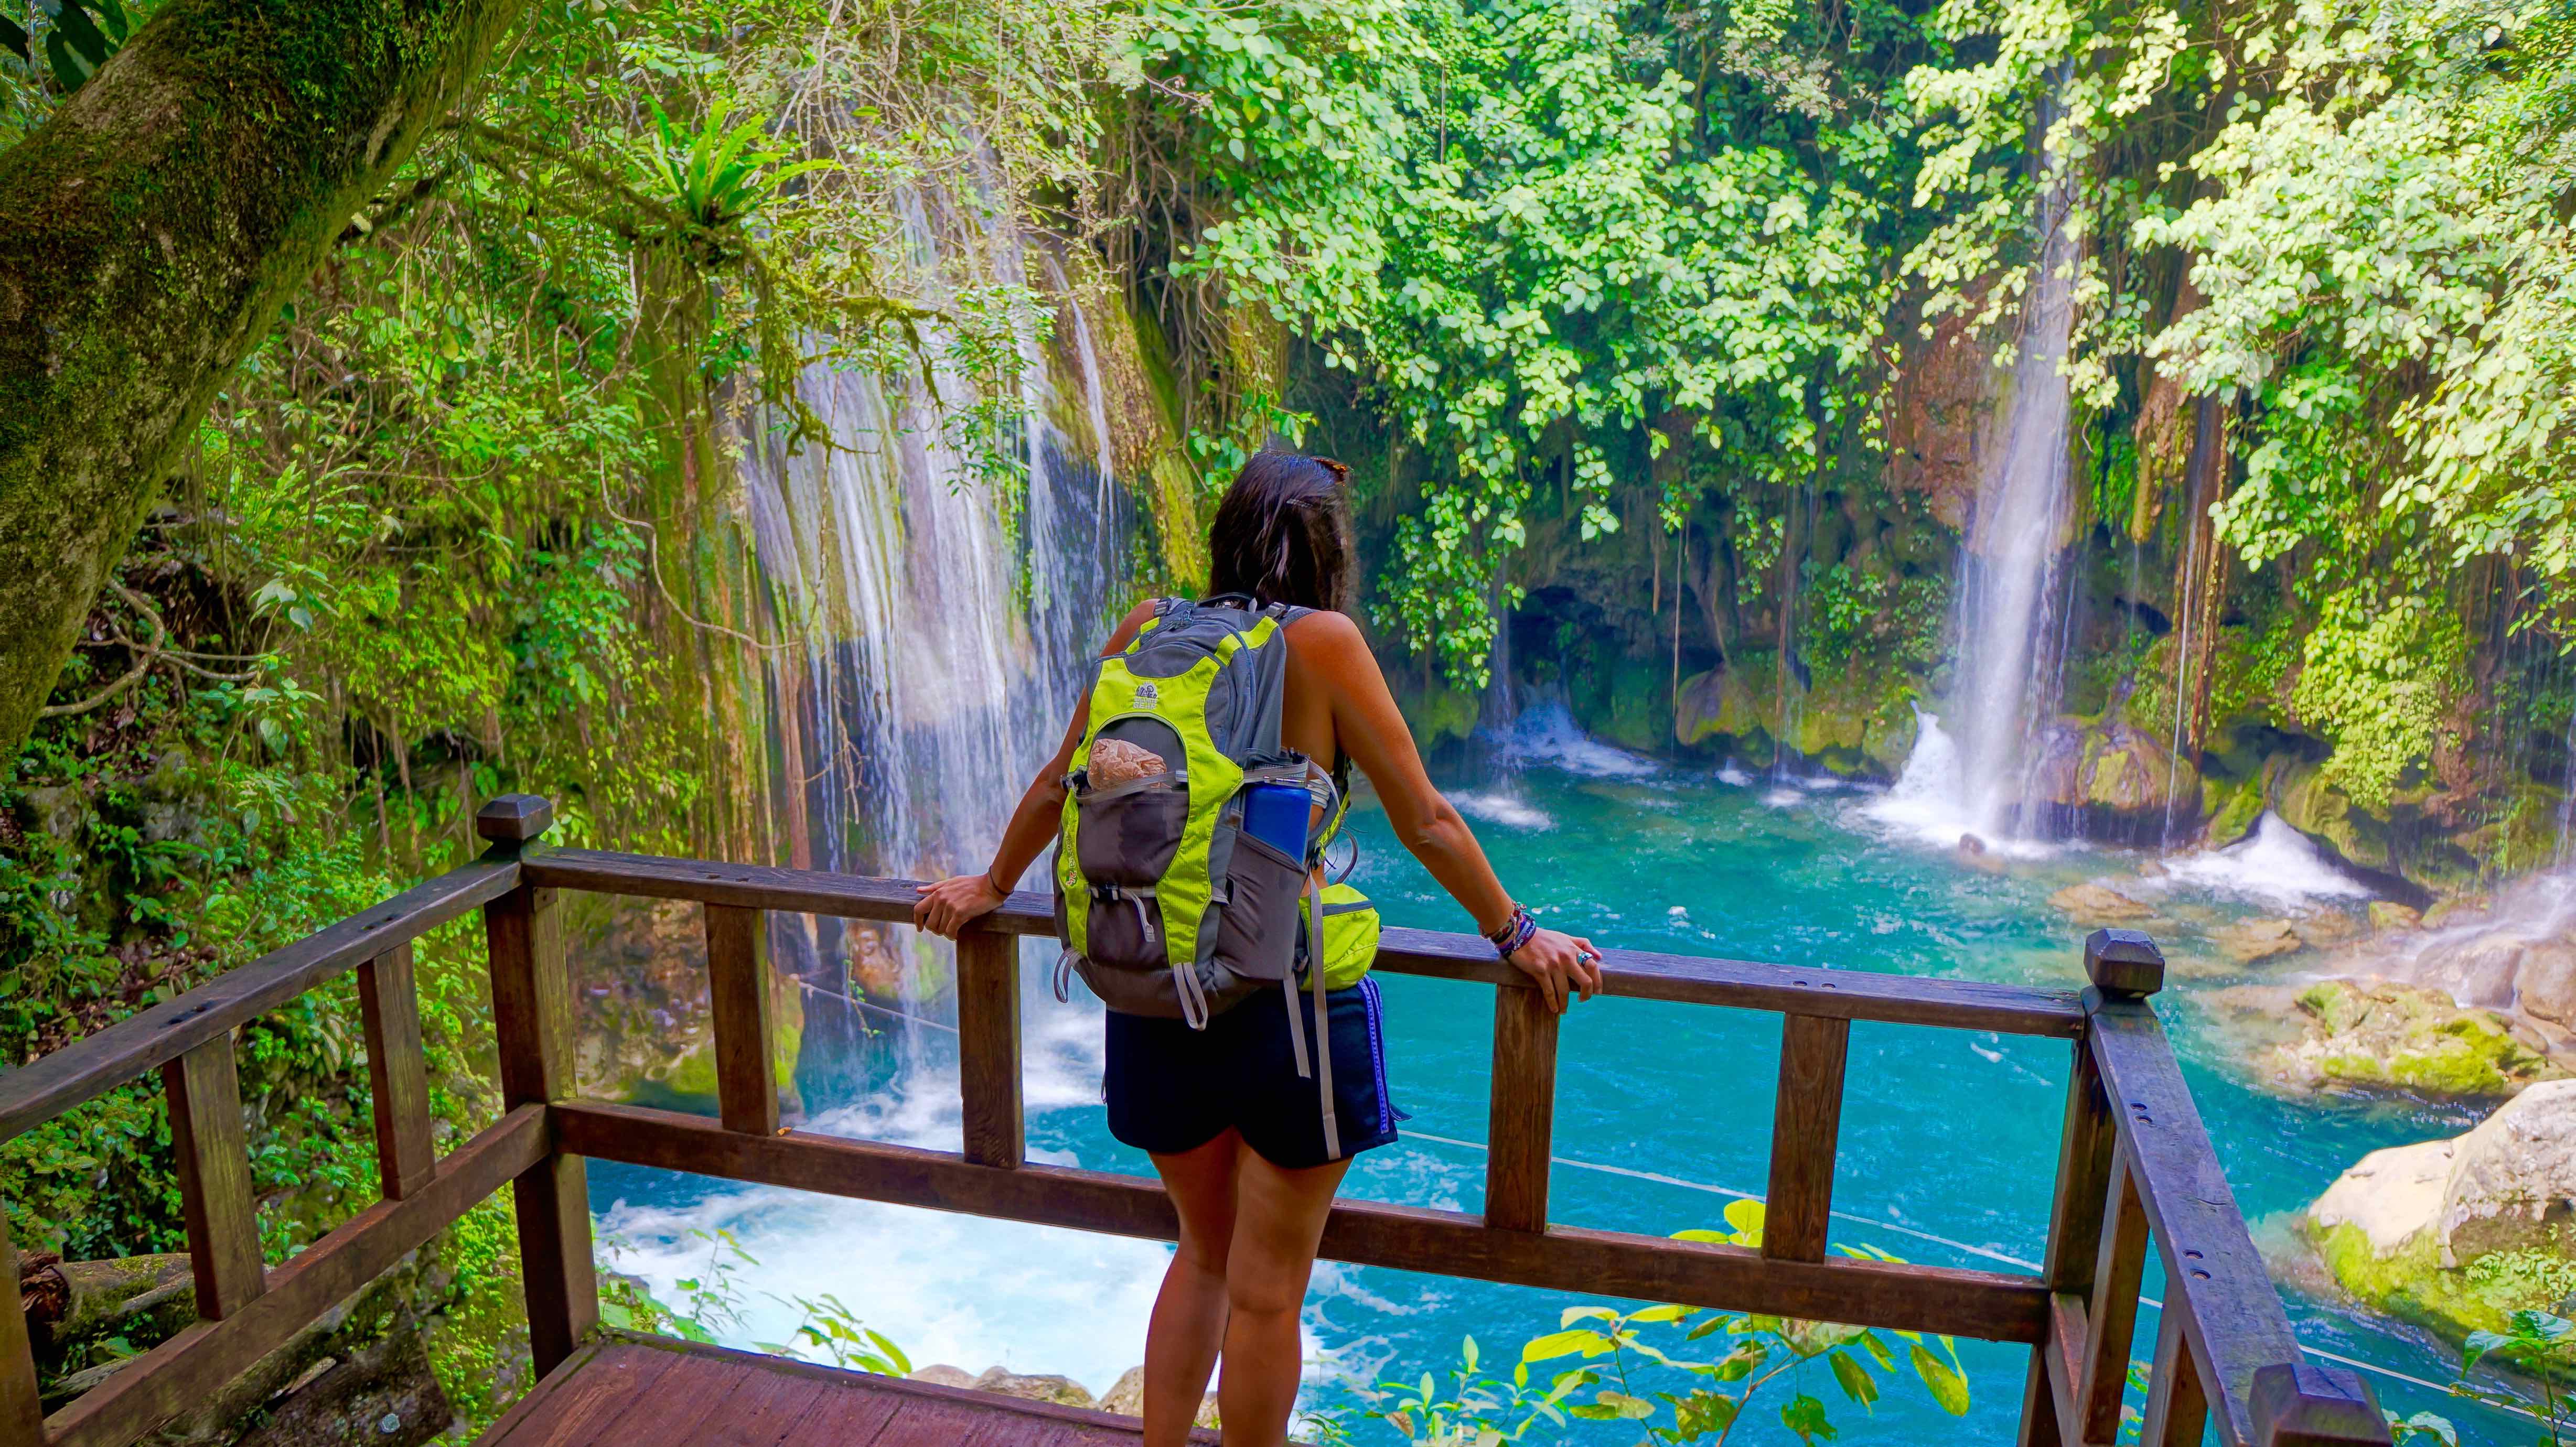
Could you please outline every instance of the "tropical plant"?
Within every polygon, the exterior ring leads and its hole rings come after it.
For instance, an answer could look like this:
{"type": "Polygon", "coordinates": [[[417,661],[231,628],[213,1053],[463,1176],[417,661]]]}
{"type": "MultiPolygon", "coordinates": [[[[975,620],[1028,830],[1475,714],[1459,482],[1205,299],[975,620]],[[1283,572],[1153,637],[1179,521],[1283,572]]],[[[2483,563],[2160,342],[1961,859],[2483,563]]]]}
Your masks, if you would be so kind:
{"type": "Polygon", "coordinates": [[[2519,1393],[2472,1382],[2470,1375],[2480,1363],[2491,1358],[2510,1364],[2538,1386],[2540,1393],[2540,1421],[2545,1435],[2535,1440],[2549,1447],[2564,1447],[2566,1423],[2561,1420],[2560,1382],[2576,1364],[2576,1322],[2548,1311],[2531,1309],[2512,1312],[2503,1331],[2483,1330],[2472,1332],[2464,1342],[2461,1376],[2451,1389],[2455,1395],[2518,1412],[2528,1411],[2519,1393]]]}

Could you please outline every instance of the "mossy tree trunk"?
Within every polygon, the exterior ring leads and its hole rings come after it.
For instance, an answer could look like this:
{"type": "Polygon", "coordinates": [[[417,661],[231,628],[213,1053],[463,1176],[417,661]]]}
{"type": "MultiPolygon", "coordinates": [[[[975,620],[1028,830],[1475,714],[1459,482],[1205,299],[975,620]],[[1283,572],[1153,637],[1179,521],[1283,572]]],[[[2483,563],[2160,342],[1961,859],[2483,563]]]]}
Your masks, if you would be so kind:
{"type": "Polygon", "coordinates": [[[23,743],[103,581],[225,377],[258,343],[349,221],[463,93],[525,0],[171,0],[42,127],[0,156],[0,758],[23,743]]]}

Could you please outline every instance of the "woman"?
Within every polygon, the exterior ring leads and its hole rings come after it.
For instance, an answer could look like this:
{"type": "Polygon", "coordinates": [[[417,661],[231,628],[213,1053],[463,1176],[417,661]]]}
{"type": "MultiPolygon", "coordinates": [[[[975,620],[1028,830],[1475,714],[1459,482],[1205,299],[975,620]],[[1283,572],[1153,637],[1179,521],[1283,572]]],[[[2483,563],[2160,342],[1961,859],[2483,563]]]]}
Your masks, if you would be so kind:
{"type": "MultiPolygon", "coordinates": [[[[1295,1079],[1286,996],[1264,990],[1193,1032],[1183,1021],[1109,1013],[1105,1075],[1112,1134],[1149,1153],[1179,1214],[1179,1244],[1151,1315],[1145,1355],[1144,1440],[1148,1447],[1181,1447],[1221,1350],[1220,1414],[1228,1447],[1274,1447],[1284,1441],[1302,1369],[1299,1314],[1326,1216],[1352,1154],[1394,1140],[1394,1110],[1384,1097],[1375,987],[1367,982],[1326,996],[1336,1118],[1353,1124],[1337,1156],[1327,1150],[1315,1094],[1295,1079]]],[[[1557,1010],[1599,988],[1598,956],[1588,941],[1537,927],[1504,890],[1462,817],[1431,784],[1383,676],[1348,611],[1355,580],[1342,464],[1290,453],[1264,453],[1248,462],[1218,508],[1210,534],[1212,592],[1315,609],[1288,623],[1282,742],[1311,759],[1353,761],[1374,786],[1396,835],[1557,1010]]],[[[993,908],[1056,837],[1069,769],[1091,710],[1086,697],[1056,754],[1026,791],[986,872],[922,886],[915,922],[946,937],[993,908]]],[[[1156,611],[1150,602],[1127,615],[1102,656],[1123,652],[1156,611]]]]}

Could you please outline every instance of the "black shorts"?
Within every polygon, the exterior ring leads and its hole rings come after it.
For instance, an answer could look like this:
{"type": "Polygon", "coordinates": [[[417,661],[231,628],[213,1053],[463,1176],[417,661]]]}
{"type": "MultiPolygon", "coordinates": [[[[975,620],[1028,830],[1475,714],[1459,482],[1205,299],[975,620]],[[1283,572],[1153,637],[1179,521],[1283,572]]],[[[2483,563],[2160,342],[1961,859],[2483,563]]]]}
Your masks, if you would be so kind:
{"type": "MultiPolygon", "coordinates": [[[[1308,1168],[1336,1159],[1325,1151],[1319,1084],[1298,1074],[1283,992],[1274,988],[1259,992],[1195,1031],[1181,1020],[1107,1012],[1105,1088],[1110,1131],[1121,1142],[1155,1154],[1177,1153],[1201,1147],[1232,1125],[1263,1158],[1284,1169],[1308,1168]]],[[[1386,1088],[1381,1001],[1375,980],[1364,977],[1356,986],[1327,993],[1333,1091],[1342,1159],[1396,1139],[1399,1118],[1386,1088]]],[[[1311,994],[1299,992],[1299,1013],[1313,1047],[1311,994]]]]}

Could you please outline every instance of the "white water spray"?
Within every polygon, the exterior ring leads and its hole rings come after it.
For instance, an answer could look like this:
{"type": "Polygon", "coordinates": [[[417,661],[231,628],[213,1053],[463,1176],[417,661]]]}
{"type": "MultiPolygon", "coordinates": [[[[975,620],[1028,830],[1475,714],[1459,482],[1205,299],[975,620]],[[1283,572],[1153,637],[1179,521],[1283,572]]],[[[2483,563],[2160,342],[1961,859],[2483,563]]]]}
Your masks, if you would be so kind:
{"type": "Polygon", "coordinates": [[[2022,830],[2039,732],[2055,711],[2060,650],[2055,646],[2053,596],[2068,517],[2068,384],[2062,370],[2070,342],[2076,241],[2068,222],[2074,187],[2072,170],[2055,167],[2043,153],[2042,246],[2026,307],[2009,397],[1986,462],[1962,558],[1958,622],[1959,661],[1951,712],[1958,729],[1960,790],[1968,830],[1991,839],[2022,830]]]}

